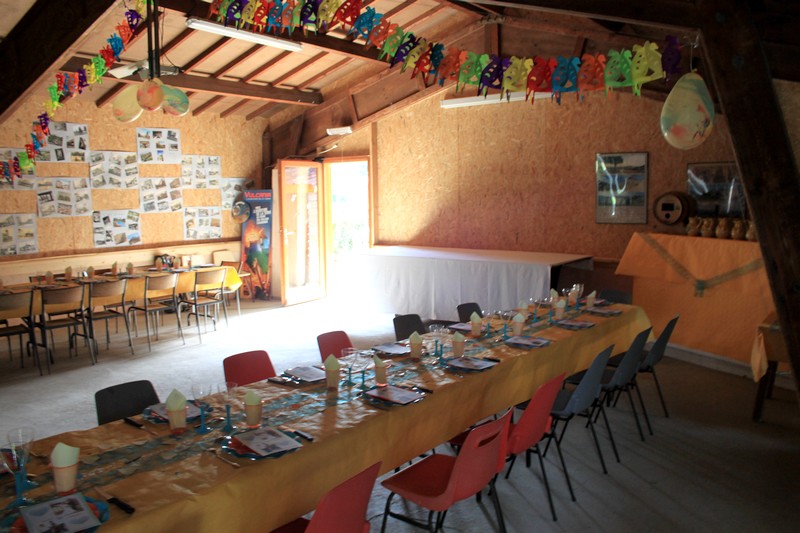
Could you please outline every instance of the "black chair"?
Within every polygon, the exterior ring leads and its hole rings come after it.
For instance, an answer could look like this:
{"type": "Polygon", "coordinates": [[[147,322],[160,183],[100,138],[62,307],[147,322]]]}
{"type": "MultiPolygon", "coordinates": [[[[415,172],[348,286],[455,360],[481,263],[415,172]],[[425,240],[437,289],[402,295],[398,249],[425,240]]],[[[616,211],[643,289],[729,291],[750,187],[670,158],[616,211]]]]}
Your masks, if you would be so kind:
{"type": "Polygon", "coordinates": [[[418,314],[408,314],[404,315],[396,315],[393,320],[395,334],[398,341],[409,338],[410,335],[415,332],[422,334],[426,333],[427,329],[418,314]]]}
{"type": "Polygon", "coordinates": [[[626,291],[615,289],[601,289],[597,298],[609,301],[614,303],[631,304],[632,302],[632,297],[631,293],[626,291]]]}
{"type": "Polygon", "coordinates": [[[147,380],[140,380],[120,384],[101,389],[95,393],[95,400],[98,423],[100,425],[127,417],[141,414],[145,408],[160,402],[159,398],[151,382],[147,380]]]}
{"type": "Polygon", "coordinates": [[[477,313],[478,316],[482,316],[482,309],[477,303],[473,302],[463,303],[457,306],[457,310],[459,321],[465,323],[470,322],[470,318],[473,313],[477,313]]]}

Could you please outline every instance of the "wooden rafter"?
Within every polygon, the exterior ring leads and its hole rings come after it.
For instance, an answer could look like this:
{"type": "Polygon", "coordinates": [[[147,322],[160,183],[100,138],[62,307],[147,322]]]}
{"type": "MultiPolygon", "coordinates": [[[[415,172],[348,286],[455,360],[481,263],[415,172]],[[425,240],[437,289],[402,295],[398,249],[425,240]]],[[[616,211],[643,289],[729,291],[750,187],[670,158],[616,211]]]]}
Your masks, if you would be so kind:
{"type": "Polygon", "coordinates": [[[101,108],[110,103],[127,85],[122,83],[117,83],[117,84],[100,97],[96,102],[96,107],[101,108]]]}
{"type": "Polygon", "coordinates": [[[259,117],[263,115],[268,111],[272,109],[278,105],[274,102],[270,102],[263,105],[258,108],[254,111],[246,115],[246,120],[251,120],[255,118],[259,117]]]}
{"type": "Polygon", "coordinates": [[[245,77],[244,77],[242,81],[249,82],[253,80],[276,65],[281,61],[291,56],[292,52],[284,51],[279,54],[263,65],[253,71],[245,77]]]}
{"type": "Polygon", "coordinates": [[[317,63],[329,53],[326,52],[321,52],[308,60],[302,63],[293,69],[280,76],[272,81],[271,85],[278,87],[285,84],[286,81],[317,63]]]}
{"type": "Polygon", "coordinates": [[[311,77],[299,84],[294,88],[299,89],[306,89],[312,85],[320,79],[322,79],[336,71],[342,68],[348,64],[353,61],[353,58],[347,57],[328,68],[311,77]]]}
{"type": "Polygon", "coordinates": [[[223,37],[199,54],[188,63],[181,68],[185,72],[190,72],[203,62],[219,52],[221,50],[227,45],[231,43],[233,40],[227,37],[223,37]]]}
{"type": "Polygon", "coordinates": [[[220,77],[225,75],[229,71],[233,69],[259,52],[263,47],[259,44],[255,45],[245,52],[241,54],[213,73],[212,77],[220,77]]]}
{"type": "Polygon", "coordinates": [[[220,113],[220,118],[225,118],[229,116],[242,107],[248,103],[248,100],[242,99],[220,113]]]}
{"type": "Polygon", "coordinates": [[[204,112],[222,100],[224,97],[220,95],[216,95],[211,98],[199,106],[193,107],[192,112],[192,116],[197,116],[204,112]]]}

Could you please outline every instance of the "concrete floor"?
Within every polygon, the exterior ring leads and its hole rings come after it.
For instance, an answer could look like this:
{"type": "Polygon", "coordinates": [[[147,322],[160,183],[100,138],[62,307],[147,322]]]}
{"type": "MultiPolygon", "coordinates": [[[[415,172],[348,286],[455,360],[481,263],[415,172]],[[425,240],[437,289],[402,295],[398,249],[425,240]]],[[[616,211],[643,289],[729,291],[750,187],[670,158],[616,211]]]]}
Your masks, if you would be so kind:
{"type": "MultiPolygon", "coordinates": [[[[559,521],[552,522],[536,459],[531,470],[518,461],[509,480],[498,480],[498,490],[510,532],[557,531],[673,532],[678,531],[782,532],[797,531],[800,509],[800,413],[794,392],[778,388],[773,399],[767,401],[763,423],[750,421],[755,384],[750,380],[666,357],[658,369],[671,417],[663,416],[649,376],[643,376],[641,385],[656,434],[641,443],[625,401],[609,414],[622,462],[614,463],[604,427],[599,433],[610,473],[602,474],[588,431],[580,423],[572,423],[562,445],[578,502],[571,501],[554,452],[545,459],[559,521]]],[[[358,305],[342,300],[317,302],[284,308],[273,302],[244,302],[241,318],[232,309],[230,324],[204,334],[200,345],[195,327],[187,328],[185,347],[178,339],[170,316],[149,353],[143,335],[134,341],[137,354],[131,355],[122,334],[113,335],[110,351],[102,341],[98,365],[91,366],[85,347],[77,358],[68,359],[64,342],[60,342],[52,374],[42,377],[28,364],[20,370],[17,350],[12,362],[3,354],[0,396],[3,407],[0,435],[21,424],[34,427],[39,437],[96,425],[93,392],[106,386],[135,379],[151,379],[163,399],[174,387],[188,393],[192,382],[223,383],[222,358],[247,349],[267,349],[278,372],[293,365],[319,361],[315,335],[328,330],[345,329],[359,348],[394,338],[390,315],[364,314],[358,305]]],[[[478,532],[497,530],[489,497],[479,504],[473,497],[457,504],[448,514],[444,530],[478,532]]],[[[387,493],[377,484],[368,513],[375,532],[379,530],[387,493]]],[[[412,531],[410,527],[390,518],[388,532],[412,531]]],[[[394,510],[404,508],[395,498],[394,510]]],[[[424,513],[408,508],[422,518],[424,513]]]]}

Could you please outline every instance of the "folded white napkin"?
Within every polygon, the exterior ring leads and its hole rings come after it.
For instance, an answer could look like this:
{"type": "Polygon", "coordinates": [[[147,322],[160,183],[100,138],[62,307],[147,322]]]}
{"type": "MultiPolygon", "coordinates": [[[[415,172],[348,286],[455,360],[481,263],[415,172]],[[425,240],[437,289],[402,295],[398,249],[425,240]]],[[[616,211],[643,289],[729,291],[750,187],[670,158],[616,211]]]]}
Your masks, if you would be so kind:
{"type": "Polygon", "coordinates": [[[79,448],[70,446],[60,442],[58,442],[51,453],[51,464],[55,467],[67,467],[76,464],[78,461],[80,449],[79,448]]]}
{"type": "Polygon", "coordinates": [[[178,411],[185,408],[186,404],[186,398],[181,392],[174,388],[169,395],[165,403],[168,411],[178,411]]]}

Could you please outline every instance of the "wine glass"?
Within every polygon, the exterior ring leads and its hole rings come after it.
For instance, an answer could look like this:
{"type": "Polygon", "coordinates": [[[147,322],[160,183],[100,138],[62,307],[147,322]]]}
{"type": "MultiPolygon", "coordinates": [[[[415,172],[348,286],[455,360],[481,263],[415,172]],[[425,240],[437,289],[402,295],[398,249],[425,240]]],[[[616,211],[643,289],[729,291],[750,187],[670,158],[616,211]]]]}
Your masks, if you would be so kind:
{"type": "Polygon", "coordinates": [[[231,410],[233,404],[237,401],[238,384],[233,382],[226,382],[218,385],[218,391],[224,399],[226,415],[225,416],[225,425],[221,430],[227,434],[234,432],[235,427],[232,422],[231,410]]]}
{"type": "Polygon", "coordinates": [[[351,347],[346,347],[341,350],[341,356],[340,361],[344,363],[347,367],[347,380],[343,383],[347,386],[351,387],[357,384],[352,379],[352,373],[357,362],[358,356],[358,349],[351,347]]]}
{"type": "Polygon", "coordinates": [[[27,488],[27,476],[26,467],[30,452],[34,436],[34,431],[32,428],[22,427],[13,429],[7,433],[7,448],[0,450],[0,455],[4,468],[14,475],[16,494],[16,498],[5,509],[15,508],[33,503],[30,499],[24,497],[24,493],[27,488]]]}
{"type": "Polygon", "coordinates": [[[428,330],[432,335],[434,342],[434,354],[438,355],[441,349],[443,349],[442,340],[442,336],[447,326],[440,324],[432,324],[428,326],[428,330]]]}
{"type": "Polygon", "coordinates": [[[194,402],[200,410],[200,427],[196,429],[196,433],[201,434],[208,434],[212,429],[206,425],[206,413],[209,405],[203,400],[211,394],[211,386],[206,384],[200,384],[194,383],[191,387],[194,402]]]}

